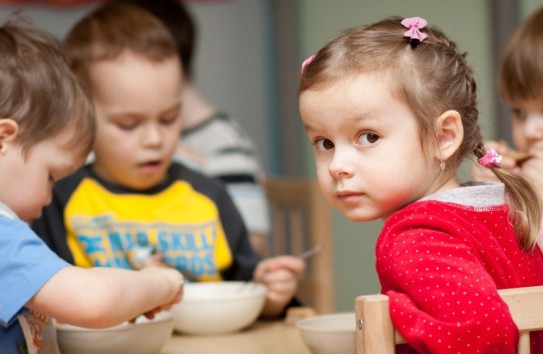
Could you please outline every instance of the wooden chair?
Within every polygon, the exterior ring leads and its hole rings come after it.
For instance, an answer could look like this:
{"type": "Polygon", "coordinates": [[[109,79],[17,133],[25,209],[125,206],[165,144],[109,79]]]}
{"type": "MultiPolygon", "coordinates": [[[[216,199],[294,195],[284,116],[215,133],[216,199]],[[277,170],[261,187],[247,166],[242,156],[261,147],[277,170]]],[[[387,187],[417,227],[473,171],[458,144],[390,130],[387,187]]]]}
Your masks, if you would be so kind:
{"type": "MultiPolygon", "coordinates": [[[[387,296],[379,294],[356,297],[355,308],[357,322],[356,345],[358,354],[376,354],[395,353],[395,345],[405,343],[405,339],[395,330],[389,315],[389,301],[387,296]]],[[[518,349],[519,354],[530,353],[530,343],[529,332],[543,329],[543,286],[530,287],[498,290],[500,294],[509,307],[512,317],[520,332],[520,339],[518,349]]]]}
{"type": "Polygon", "coordinates": [[[330,212],[328,205],[324,200],[315,181],[298,178],[282,177],[268,178],[264,185],[270,205],[273,234],[271,249],[273,255],[289,254],[297,255],[317,244],[321,246],[321,251],[306,260],[307,267],[304,277],[301,281],[297,297],[306,305],[313,308],[317,313],[328,313],[333,312],[335,307],[333,247],[330,212]]]}

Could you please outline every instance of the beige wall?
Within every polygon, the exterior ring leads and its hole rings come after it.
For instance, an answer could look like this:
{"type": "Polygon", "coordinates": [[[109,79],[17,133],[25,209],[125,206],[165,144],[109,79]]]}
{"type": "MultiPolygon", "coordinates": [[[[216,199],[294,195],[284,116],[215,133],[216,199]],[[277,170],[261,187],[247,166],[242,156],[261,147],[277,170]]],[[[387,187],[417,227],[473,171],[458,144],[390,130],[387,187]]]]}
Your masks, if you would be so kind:
{"type": "MultiPolygon", "coordinates": [[[[475,69],[479,88],[480,109],[483,132],[487,137],[492,137],[491,117],[493,113],[492,88],[491,48],[489,38],[491,25],[485,1],[462,0],[450,1],[421,0],[417,1],[375,0],[301,0],[300,23],[302,59],[316,51],[345,28],[376,21],[382,18],[394,15],[406,17],[420,16],[426,18],[430,24],[440,27],[459,45],[460,49],[469,52],[468,60],[475,69]]],[[[377,293],[380,288],[374,268],[374,249],[375,241],[382,224],[378,221],[370,223],[351,223],[339,213],[334,211],[334,227],[336,251],[337,295],[337,311],[350,311],[354,309],[354,299],[357,294],[377,293]]],[[[306,158],[308,175],[313,176],[313,156],[308,144],[306,144],[306,158]]]]}

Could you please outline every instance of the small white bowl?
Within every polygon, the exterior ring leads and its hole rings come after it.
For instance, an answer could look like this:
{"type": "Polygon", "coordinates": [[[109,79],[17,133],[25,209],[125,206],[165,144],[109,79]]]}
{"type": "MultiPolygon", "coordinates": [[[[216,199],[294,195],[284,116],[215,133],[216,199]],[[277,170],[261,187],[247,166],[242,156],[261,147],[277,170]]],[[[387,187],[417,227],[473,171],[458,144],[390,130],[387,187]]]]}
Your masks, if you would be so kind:
{"type": "Polygon", "coordinates": [[[168,312],[161,312],[156,315],[154,319],[150,320],[142,316],[138,317],[135,323],[124,323],[117,326],[104,329],[90,329],[64,324],[57,324],[57,339],[60,350],[62,354],[118,354],[122,353],[139,354],[157,354],[165,343],[171,337],[173,330],[173,315],[168,312]]]}
{"type": "Polygon", "coordinates": [[[260,283],[250,282],[223,281],[217,282],[185,283],[182,302],[174,305],[171,310],[174,316],[174,329],[181,333],[201,335],[220,334],[235,332],[247,327],[253,323],[259,316],[264,305],[267,291],[266,287],[260,283]]]}
{"type": "Polygon", "coordinates": [[[356,354],[356,334],[355,313],[340,313],[338,314],[321,315],[302,319],[296,322],[296,324],[301,334],[304,343],[312,354],[356,354]]]}

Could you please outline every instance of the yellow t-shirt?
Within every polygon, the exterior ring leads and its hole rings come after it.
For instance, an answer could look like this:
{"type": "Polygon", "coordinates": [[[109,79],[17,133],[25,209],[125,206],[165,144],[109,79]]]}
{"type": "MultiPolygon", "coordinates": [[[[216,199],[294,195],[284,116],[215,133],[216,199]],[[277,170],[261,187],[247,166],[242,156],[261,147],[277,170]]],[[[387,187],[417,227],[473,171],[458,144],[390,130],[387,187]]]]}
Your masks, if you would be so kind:
{"type": "Polygon", "coordinates": [[[231,279],[249,279],[259,259],[250,248],[247,233],[240,216],[222,184],[196,172],[188,170],[177,163],[170,168],[168,181],[150,191],[140,192],[130,191],[118,186],[109,185],[92,173],[91,167],[85,167],[55,186],[52,204],[45,208],[41,219],[34,223],[33,227],[49,246],[67,260],[64,248],[68,249],[75,265],[86,267],[97,266],[134,268],[134,256],[137,250],[148,248],[161,253],[165,264],[193,274],[200,281],[222,280],[224,270],[231,279]],[[58,224],[62,224],[63,232],[59,232],[58,224]]]}

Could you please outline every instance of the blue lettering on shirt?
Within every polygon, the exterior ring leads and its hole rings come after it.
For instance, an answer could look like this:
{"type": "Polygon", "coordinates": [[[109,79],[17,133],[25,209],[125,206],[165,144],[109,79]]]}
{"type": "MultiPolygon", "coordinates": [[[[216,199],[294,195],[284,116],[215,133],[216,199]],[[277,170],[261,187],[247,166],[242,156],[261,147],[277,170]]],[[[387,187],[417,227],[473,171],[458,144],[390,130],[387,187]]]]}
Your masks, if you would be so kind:
{"type": "Polygon", "coordinates": [[[196,276],[215,276],[218,272],[215,262],[215,250],[218,231],[216,223],[206,223],[197,225],[154,223],[148,224],[136,223],[116,222],[110,216],[85,219],[78,218],[75,230],[78,235],[77,237],[87,255],[95,266],[103,266],[133,269],[130,259],[130,254],[135,248],[152,246],[163,255],[163,262],[178,269],[190,272],[196,276]]]}

